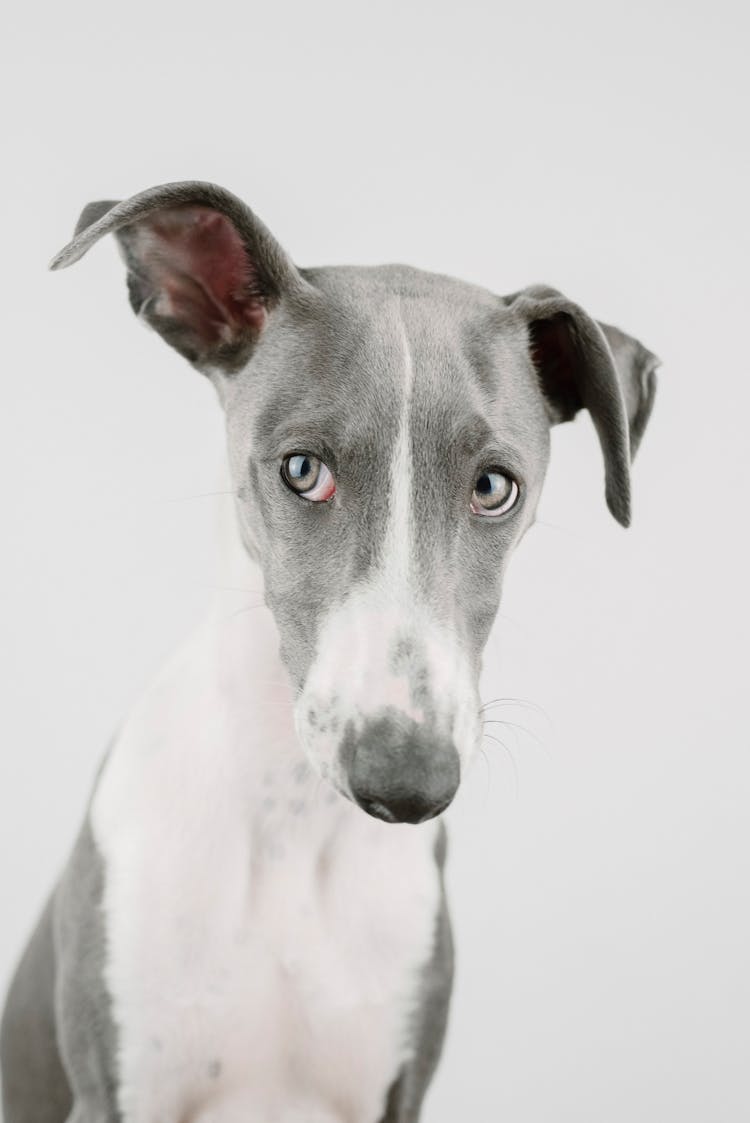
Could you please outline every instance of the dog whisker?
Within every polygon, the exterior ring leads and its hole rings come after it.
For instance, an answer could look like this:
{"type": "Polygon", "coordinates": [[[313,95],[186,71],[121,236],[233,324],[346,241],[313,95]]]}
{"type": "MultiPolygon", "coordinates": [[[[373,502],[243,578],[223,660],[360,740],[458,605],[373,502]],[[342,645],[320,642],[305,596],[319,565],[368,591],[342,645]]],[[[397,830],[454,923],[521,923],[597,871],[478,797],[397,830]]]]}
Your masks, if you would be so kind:
{"type": "Polygon", "coordinates": [[[480,707],[480,711],[495,705],[507,705],[516,704],[536,709],[542,709],[537,704],[529,700],[510,696],[501,696],[482,703],[480,707]]]}
{"type": "Polygon", "coordinates": [[[502,747],[510,760],[514,777],[514,787],[516,799],[519,795],[519,776],[517,763],[513,754],[510,749],[503,741],[491,734],[485,732],[482,737],[493,741],[502,747]]]}
{"type": "Polygon", "coordinates": [[[522,708],[533,710],[549,722],[549,716],[545,710],[538,704],[526,699],[505,696],[493,699],[482,704],[479,708],[480,714],[494,707],[507,706],[518,706],[522,708]]]}
{"type": "Polygon", "coordinates": [[[544,744],[541,738],[531,730],[519,723],[502,719],[482,719],[482,725],[493,724],[497,724],[508,727],[525,734],[532,739],[538,747],[544,749],[544,744]]]}
{"type": "Polygon", "coordinates": [[[487,778],[487,783],[485,795],[488,799],[490,794],[492,785],[492,778],[491,761],[483,745],[479,745],[479,752],[484,762],[487,778]]]}

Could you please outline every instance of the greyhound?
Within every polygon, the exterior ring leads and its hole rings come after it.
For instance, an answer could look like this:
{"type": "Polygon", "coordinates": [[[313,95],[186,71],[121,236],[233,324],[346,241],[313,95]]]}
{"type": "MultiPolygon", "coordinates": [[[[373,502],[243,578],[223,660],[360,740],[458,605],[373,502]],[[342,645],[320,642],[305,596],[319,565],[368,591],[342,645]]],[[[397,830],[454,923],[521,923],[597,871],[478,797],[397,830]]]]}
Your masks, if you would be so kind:
{"type": "Polygon", "coordinates": [[[452,983],[452,943],[443,883],[445,836],[441,819],[482,739],[477,675],[510,555],[532,522],[548,460],[550,426],[588,409],[602,445],[608,508],[623,526],[630,518],[630,465],[652,409],[657,361],[637,340],[591,317],[553,288],[534,286],[504,297],[457,280],[404,266],[297,268],[250,208],[212,183],[188,182],[155,187],[125,201],[89,204],[53,269],[71,265],[106,233],[117,235],[134,311],[213,383],[225,415],[238,538],[265,601],[256,613],[211,619],[156,679],[122,728],[100,769],[81,834],[10,986],[0,1041],[6,1123],[415,1123],[441,1051],[452,983]]]}

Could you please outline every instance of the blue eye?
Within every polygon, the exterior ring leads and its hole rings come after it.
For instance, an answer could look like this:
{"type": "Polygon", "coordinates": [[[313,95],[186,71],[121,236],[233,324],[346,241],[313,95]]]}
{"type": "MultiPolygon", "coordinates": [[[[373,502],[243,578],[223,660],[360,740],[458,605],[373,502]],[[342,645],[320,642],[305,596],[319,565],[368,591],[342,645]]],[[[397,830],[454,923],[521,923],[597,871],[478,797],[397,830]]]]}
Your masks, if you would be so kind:
{"type": "Polygon", "coordinates": [[[335,482],[329,469],[321,460],[309,454],[293,454],[282,459],[281,476],[286,485],[298,495],[312,502],[325,502],[332,498],[336,490],[335,482]]]}
{"type": "Polygon", "coordinates": [[[289,458],[287,464],[287,470],[290,480],[304,484],[308,482],[314,482],[316,472],[314,464],[308,456],[304,455],[296,455],[289,458]]]}
{"type": "Polygon", "coordinates": [[[472,496],[470,507],[473,513],[483,516],[496,516],[506,513],[516,504],[519,494],[518,485],[514,479],[502,472],[495,470],[487,470],[477,478],[472,496]]]}

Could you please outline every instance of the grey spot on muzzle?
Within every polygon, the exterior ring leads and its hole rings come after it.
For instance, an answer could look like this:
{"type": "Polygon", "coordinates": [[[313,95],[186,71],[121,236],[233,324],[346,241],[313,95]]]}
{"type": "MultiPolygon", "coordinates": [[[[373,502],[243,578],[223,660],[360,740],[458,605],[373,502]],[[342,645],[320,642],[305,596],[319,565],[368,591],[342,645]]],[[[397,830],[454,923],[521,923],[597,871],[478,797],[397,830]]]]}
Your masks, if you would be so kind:
{"type": "Polygon", "coordinates": [[[352,797],[370,815],[388,822],[421,823],[443,812],[453,799],[460,783],[460,765],[458,753],[451,739],[430,726],[422,726],[399,715],[388,715],[387,710],[383,717],[368,721],[357,734],[350,724],[341,751],[341,762],[347,776],[352,797]]]}

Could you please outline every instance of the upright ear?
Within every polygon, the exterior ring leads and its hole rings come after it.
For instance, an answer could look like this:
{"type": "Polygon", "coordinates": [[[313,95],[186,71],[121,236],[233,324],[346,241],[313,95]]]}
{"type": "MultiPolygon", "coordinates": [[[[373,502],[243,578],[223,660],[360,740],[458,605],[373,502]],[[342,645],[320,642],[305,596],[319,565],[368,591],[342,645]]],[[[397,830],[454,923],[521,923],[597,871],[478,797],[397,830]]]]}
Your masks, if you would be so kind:
{"type": "Polygon", "coordinates": [[[569,420],[582,408],[588,409],[597,431],[605,462],[606,498],[611,513],[624,527],[630,524],[630,464],[640,442],[652,409],[656,384],[655,373],[660,361],[635,339],[614,327],[594,321],[578,306],[553,289],[542,286],[533,286],[505,299],[506,303],[526,321],[531,355],[538,374],[552,424],[569,420]]]}
{"type": "Polygon", "coordinates": [[[184,182],[153,187],[123,202],[90,203],[81,214],[73,240],[52,260],[51,269],[66,267],[81,258],[102,235],[115,233],[125,261],[131,305],[164,339],[199,369],[217,367],[231,373],[244,365],[265,325],[269,312],[285,293],[304,284],[294,265],[253,212],[234,195],[210,183],[184,182]]]}

